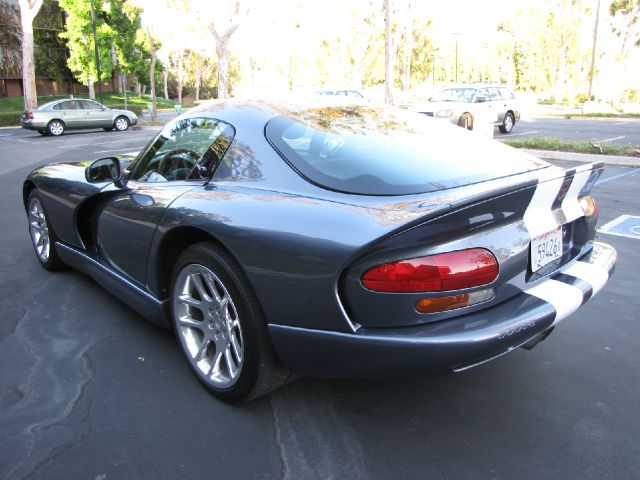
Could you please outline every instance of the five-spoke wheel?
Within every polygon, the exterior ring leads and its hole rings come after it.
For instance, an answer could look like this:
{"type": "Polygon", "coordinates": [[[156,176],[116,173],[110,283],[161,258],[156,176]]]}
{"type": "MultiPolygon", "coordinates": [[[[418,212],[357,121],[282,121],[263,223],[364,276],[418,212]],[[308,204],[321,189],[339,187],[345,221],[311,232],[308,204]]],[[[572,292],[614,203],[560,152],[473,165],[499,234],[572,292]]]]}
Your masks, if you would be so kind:
{"type": "Polygon", "coordinates": [[[63,263],[59,258],[53,245],[56,239],[55,235],[49,224],[42,202],[38,194],[34,190],[30,194],[28,202],[28,217],[30,234],[36,255],[42,266],[48,270],[57,270],[63,267],[63,263]]]}
{"type": "Polygon", "coordinates": [[[242,370],[244,357],[244,341],[238,311],[225,285],[216,274],[204,265],[188,264],[179,272],[174,290],[174,313],[177,324],[177,332],[190,362],[208,382],[220,388],[229,388],[236,382],[242,370]]]}
{"type": "Polygon", "coordinates": [[[241,269],[231,256],[213,243],[203,242],[189,247],[178,258],[173,268],[172,301],[173,325],[188,364],[204,385],[216,396],[224,401],[233,402],[257,397],[267,393],[286,382],[291,376],[280,364],[269,341],[265,320],[258,302],[241,269]]]}

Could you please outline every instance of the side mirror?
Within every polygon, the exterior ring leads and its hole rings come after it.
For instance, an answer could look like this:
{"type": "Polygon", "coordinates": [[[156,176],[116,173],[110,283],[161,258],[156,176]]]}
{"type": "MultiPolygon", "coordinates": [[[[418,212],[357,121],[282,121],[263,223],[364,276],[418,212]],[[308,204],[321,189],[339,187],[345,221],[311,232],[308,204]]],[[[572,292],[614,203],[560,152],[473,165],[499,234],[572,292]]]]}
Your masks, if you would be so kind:
{"type": "Polygon", "coordinates": [[[477,96],[475,100],[475,103],[482,103],[486,101],[486,97],[484,96],[477,96]]]}
{"type": "Polygon", "coordinates": [[[112,181],[117,188],[124,188],[125,184],[122,177],[121,165],[117,157],[106,157],[95,160],[86,168],[85,173],[86,180],[90,183],[95,183],[112,181]]]}

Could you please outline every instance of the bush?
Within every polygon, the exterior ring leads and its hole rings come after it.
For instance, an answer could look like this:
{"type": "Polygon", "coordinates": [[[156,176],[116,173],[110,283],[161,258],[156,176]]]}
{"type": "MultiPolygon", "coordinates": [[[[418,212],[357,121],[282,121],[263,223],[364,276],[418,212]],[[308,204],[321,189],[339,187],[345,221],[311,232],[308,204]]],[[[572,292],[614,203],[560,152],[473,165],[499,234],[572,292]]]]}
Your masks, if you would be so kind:
{"type": "Polygon", "coordinates": [[[8,112],[0,112],[0,127],[7,126],[20,126],[20,118],[23,112],[19,111],[10,111],[8,112]]]}
{"type": "MultiPolygon", "coordinates": [[[[147,109],[144,105],[128,104],[126,110],[133,111],[136,115],[141,116],[145,111],[146,113],[147,109]]],[[[111,104],[107,106],[110,108],[115,109],[125,110],[125,108],[124,104],[111,104]]]]}

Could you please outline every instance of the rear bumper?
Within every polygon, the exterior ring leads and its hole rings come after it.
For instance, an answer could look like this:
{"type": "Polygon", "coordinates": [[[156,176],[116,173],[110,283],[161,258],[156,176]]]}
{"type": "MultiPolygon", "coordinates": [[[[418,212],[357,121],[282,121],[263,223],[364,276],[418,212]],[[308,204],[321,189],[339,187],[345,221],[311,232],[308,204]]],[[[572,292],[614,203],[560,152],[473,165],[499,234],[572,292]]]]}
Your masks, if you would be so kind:
{"type": "Polygon", "coordinates": [[[416,327],[360,329],[354,334],[314,330],[270,324],[269,331],[278,355],[286,367],[296,373],[315,376],[363,377],[395,376],[412,373],[433,374],[461,371],[499,357],[544,335],[559,322],[578,309],[604,286],[615,267],[617,253],[612,246],[596,242],[591,252],[553,275],[538,282],[522,293],[495,307],[453,319],[416,327]]]}
{"type": "Polygon", "coordinates": [[[35,130],[41,130],[45,129],[46,131],[47,126],[46,122],[35,120],[27,120],[21,119],[21,127],[26,129],[35,130]]]}

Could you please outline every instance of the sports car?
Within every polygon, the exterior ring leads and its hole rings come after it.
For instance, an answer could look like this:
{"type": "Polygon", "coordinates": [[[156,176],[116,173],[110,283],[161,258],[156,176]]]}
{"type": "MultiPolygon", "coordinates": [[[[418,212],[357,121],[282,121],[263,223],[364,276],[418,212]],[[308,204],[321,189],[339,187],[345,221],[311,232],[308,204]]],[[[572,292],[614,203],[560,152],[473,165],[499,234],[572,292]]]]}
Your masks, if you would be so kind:
{"type": "Polygon", "coordinates": [[[616,250],[595,240],[598,208],[590,193],[604,166],[595,163],[565,170],[463,129],[409,111],[320,96],[306,102],[231,100],[207,103],[171,121],[136,157],[107,157],[88,162],[47,165],[33,171],[24,182],[24,203],[36,258],[47,271],[70,267],[84,272],[147,319],[174,330],[187,362],[199,380],[220,399],[231,402],[261,396],[298,375],[364,377],[459,372],[492,360],[520,347],[531,348],[604,287],[616,263],[616,250]]]}

